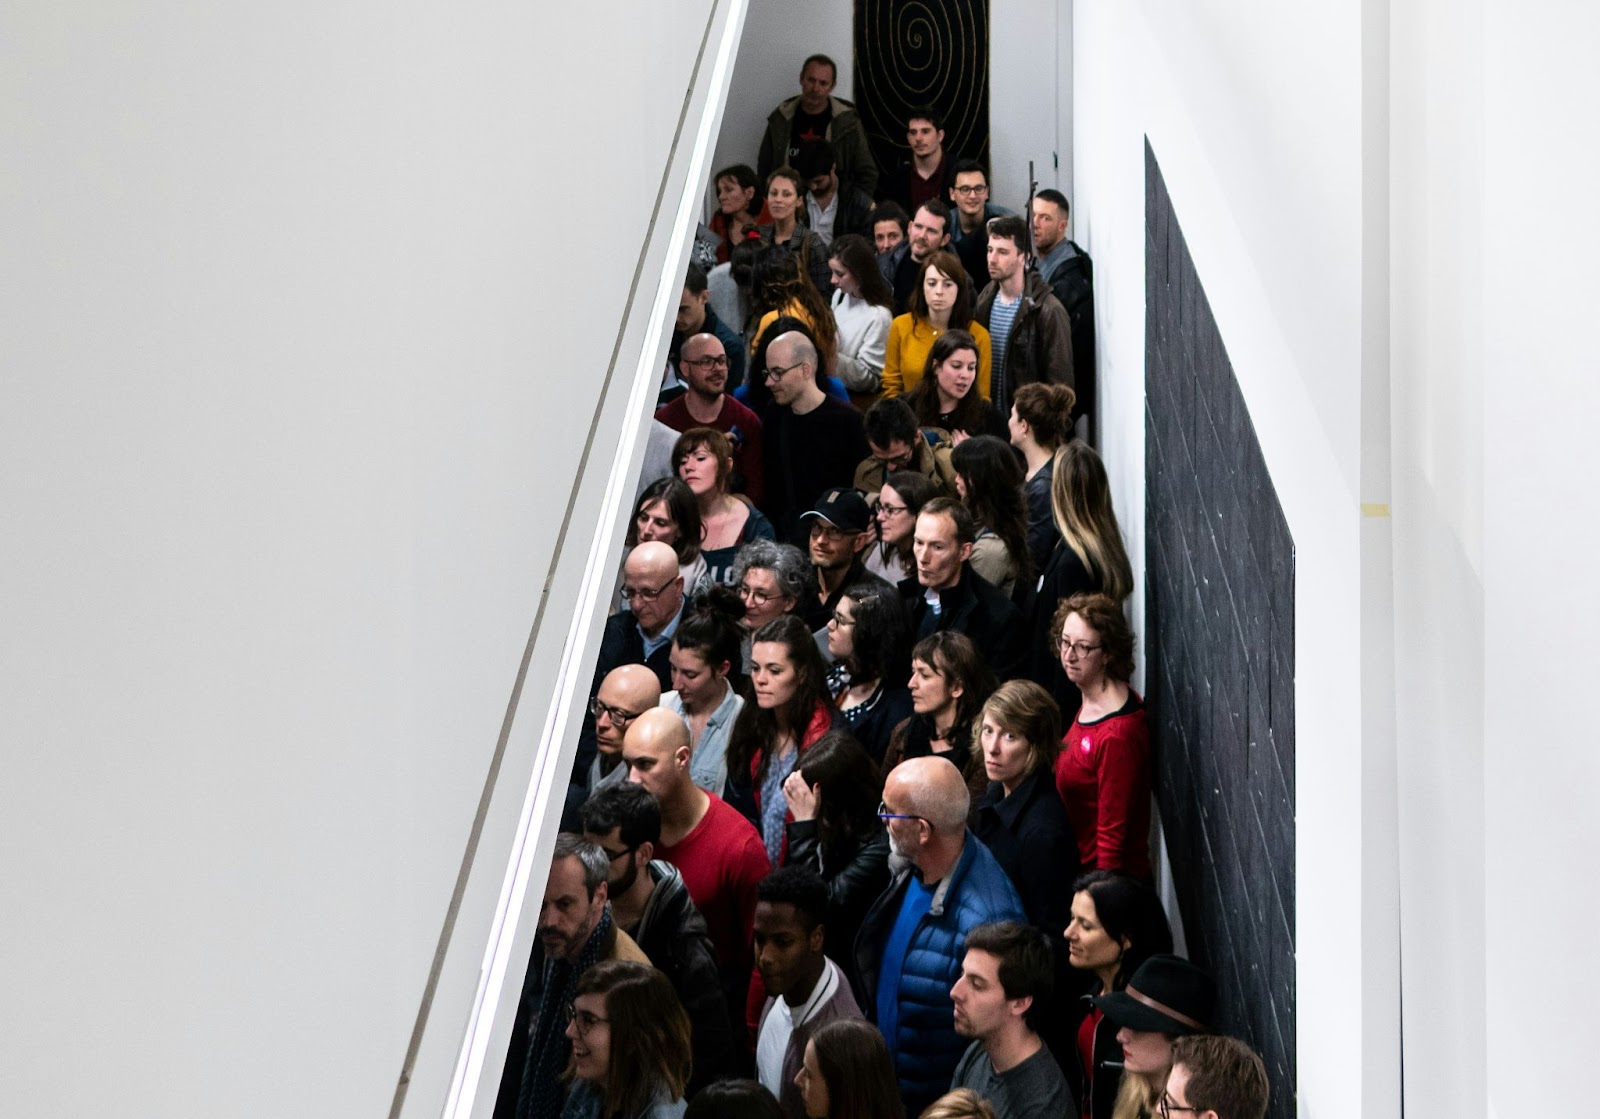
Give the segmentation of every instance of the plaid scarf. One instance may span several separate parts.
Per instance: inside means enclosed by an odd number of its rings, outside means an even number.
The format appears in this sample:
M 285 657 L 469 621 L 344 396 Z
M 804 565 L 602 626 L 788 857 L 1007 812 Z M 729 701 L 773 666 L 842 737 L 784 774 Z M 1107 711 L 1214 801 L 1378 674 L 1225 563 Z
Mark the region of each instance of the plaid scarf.
M 570 1055 L 570 1045 L 565 1036 L 565 1010 L 572 1002 L 579 977 L 602 958 L 603 948 L 611 942 L 612 916 L 607 904 L 596 927 L 584 945 L 576 965 L 560 959 L 545 959 L 543 965 L 543 987 L 516 1108 L 516 1119 L 558 1119 L 565 1101 L 566 1089 L 561 1079 Z

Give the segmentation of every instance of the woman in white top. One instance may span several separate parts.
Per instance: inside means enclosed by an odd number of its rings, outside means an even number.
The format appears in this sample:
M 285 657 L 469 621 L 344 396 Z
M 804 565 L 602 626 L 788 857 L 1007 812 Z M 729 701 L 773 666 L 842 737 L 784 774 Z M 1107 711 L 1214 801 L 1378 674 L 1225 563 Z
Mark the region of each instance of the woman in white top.
M 879 270 L 872 246 L 860 234 L 847 234 L 834 240 L 829 249 L 829 266 L 835 289 L 831 304 L 837 336 L 836 374 L 853 394 L 875 396 L 880 389 L 888 337 L 893 316 L 893 292 Z

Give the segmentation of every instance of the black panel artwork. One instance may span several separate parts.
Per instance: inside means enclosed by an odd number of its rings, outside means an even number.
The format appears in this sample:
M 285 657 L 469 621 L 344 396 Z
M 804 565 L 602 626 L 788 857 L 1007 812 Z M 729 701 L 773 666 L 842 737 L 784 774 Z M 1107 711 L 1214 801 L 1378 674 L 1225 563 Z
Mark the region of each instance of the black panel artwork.
M 989 131 L 988 42 L 988 0 L 855 0 L 855 55 L 854 98 L 875 156 L 886 173 L 910 159 L 906 138 L 907 112 L 915 107 L 930 106 L 944 116 L 945 149 L 951 158 L 974 158 L 988 166 Z
M 1294 546 L 1232 366 L 1153 153 L 1146 143 L 1146 661 L 1146 682 L 1156 758 L 1157 793 L 1190 955 L 1214 973 L 1220 994 L 1217 1028 L 1254 1044 L 1266 1062 L 1273 1089 L 1272 1117 L 1295 1115 L 1295 919 Z

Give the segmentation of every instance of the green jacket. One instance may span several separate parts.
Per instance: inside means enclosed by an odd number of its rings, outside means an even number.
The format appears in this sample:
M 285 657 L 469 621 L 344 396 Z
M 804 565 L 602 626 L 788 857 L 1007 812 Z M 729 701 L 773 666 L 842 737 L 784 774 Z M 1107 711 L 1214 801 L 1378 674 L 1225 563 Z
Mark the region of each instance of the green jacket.
M 841 184 L 852 183 L 870 195 L 875 195 L 879 172 L 860 119 L 851 102 L 835 97 L 829 97 L 833 115 L 825 136 L 833 144 Z M 764 184 L 772 171 L 787 162 L 792 121 L 801 96 L 797 95 L 782 102 L 770 115 L 758 155 L 757 172 L 760 182 Z

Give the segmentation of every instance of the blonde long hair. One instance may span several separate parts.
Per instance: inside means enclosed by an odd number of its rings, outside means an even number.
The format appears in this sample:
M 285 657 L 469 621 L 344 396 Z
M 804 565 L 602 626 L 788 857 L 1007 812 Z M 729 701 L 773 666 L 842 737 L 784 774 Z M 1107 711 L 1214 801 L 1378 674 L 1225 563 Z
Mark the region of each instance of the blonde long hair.
M 1166 1073 L 1160 1074 L 1158 1086 L 1155 1075 L 1125 1072 L 1121 1079 L 1117 1095 L 1112 1112 L 1112 1119 L 1154 1119 L 1158 1114 L 1159 1102 L 1166 1084 Z
M 1059 448 L 1054 456 L 1051 495 L 1053 518 L 1062 539 L 1089 571 L 1101 580 L 1101 591 L 1119 603 L 1130 594 L 1133 586 L 1132 572 L 1114 511 L 1104 464 L 1097 452 L 1081 440 L 1073 439 Z

